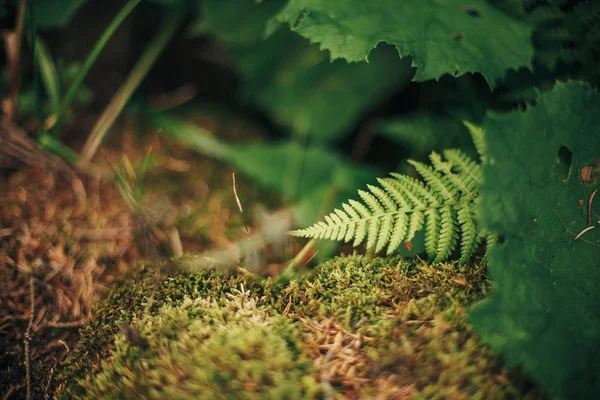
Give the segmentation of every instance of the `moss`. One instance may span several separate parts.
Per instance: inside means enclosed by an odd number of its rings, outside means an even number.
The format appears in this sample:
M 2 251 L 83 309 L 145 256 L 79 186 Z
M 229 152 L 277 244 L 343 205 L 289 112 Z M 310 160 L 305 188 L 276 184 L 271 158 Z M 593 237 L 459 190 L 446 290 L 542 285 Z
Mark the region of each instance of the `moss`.
M 223 296 L 240 284 L 253 286 L 246 276 L 238 276 L 233 272 L 218 273 L 212 270 L 200 271 L 195 273 L 181 272 L 176 269 L 171 261 L 156 263 L 149 263 L 138 269 L 130 272 L 117 284 L 109 296 L 96 307 L 94 319 L 80 332 L 80 338 L 77 348 L 70 352 L 60 368 L 55 381 L 58 394 L 67 392 L 75 396 L 80 395 L 79 387 L 72 384 L 86 374 L 93 374 L 100 370 L 100 361 L 107 358 L 114 346 L 115 337 L 120 333 L 119 323 L 123 322 L 128 324 L 145 314 L 156 312 L 162 304 L 178 304 L 186 297 Z
M 465 318 L 465 307 L 486 296 L 490 287 L 483 265 L 475 264 L 457 268 L 451 263 L 431 264 L 397 258 L 371 258 L 363 256 L 345 256 L 319 265 L 315 270 L 284 287 L 272 279 L 258 280 L 233 272 L 202 271 L 194 273 L 173 272 L 174 262 L 163 266 L 159 276 L 155 269 L 143 273 L 132 283 L 122 285 L 98 310 L 96 320 L 85 329 L 80 348 L 72 353 L 62 371 L 71 371 L 60 393 L 93 397 L 108 395 L 110 389 L 122 397 L 132 394 L 131 389 L 150 397 L 174 397 L 197 396 L 199 388 L 213 397 L 264 397 L 279 398 L 282 393 L 297 398 L 331 395 L 358 397 L 400 393 L 417 398 L 506 398 L 542 395 L 523 376 L 504 367 L 503 362 L 478 341 Z M 144 339 L 141 347 L 119 332 L 118 321 L 130 322 Z M 238 290 L 247 287 L 250 294 Z M 239 303 L 248 302 L 248 309 Z
M 297 282 L 292 282 L 284 292 L 286 297 L 292 300 L 292 310 L 302 315 L 308 315 L 312 317 L 335 317 L 341 320 L 347 328 L 354 329 L 361 326 L 376 325 L 379 319 L 394 309 L 399 304 L 438 293 L 447 302 L 452 301 L 467 305 L 483 297 L 488 290 L 489 284 L 485 275 L 485 267 L 481 265 L 470 265 L 457 268 L 451 263 L 440 263 L 433 265 L 420 261 L 404 260 L 400 257 L 382 258 L 371 258 L 363 256 L 337 257 L 317 267 L 314 273 Z
M 121 321 L 130 322 L 135 315 L 141 315 L 149 292 L 153 286 L 154 278 L 153 272 L 149 270 L 139 270 L 130 274 L 128 278 L 119 283 L 111 293 L 95 310 L 95 316 L 85 328 L 80 331 L 80 338 L 77 347 L 69 353 L 61 365 L 55 381 L 57 392 L 61 392 L 83 374 L 87 372 L 94 372 L 98 370 L 100 360 L 105 358 L 109 353 L 115 337 L 119 330 L 117 325 Z
M 233 398 L 260 399 L 264 398 L 291 399 L 316 397 L 321 389 L 312 376 L 312 363 L 301 355 L 297 348 L 298 334 L 291 320 L 278 315 L 273 315 L 265 308 L 257 305 L 257 300 L 243 289 L 218 300 L 209 298 L 186 299 L 177 306 L 166 304 L 155 313 L 147 315 L 134 321 L 132 329 L 136 329 L 135 340 L 120 334 L 116 339 L 115 348 L 107 362 L 103 362 L 100 374 L 89 375 L 80 382 L 85 398 L 127 398 L 141 396 L 148 398 L 206 399 Z
M 380 381 L 386 381 L 389 393 L 400 389 L 408 390 L 414 398 L 440 398 L 489 399 L 535 397 L 539 395 L 518 372 L 508 371 L 499 357 L 494 356 L 488 348 L 480 344 L 466 320 L 464 307 L 455 302 L 449 305 L 435 293 L 418 300 L 413 300 L 404 306 L 398 308 L 394 316 L 382 322 L 378 336 L 374 337 L 365 350 L 369 355 L 371 368 L 369 374 L 378 377 Z M 381 387 L 377 385 L 370 389 L 382 393 Z

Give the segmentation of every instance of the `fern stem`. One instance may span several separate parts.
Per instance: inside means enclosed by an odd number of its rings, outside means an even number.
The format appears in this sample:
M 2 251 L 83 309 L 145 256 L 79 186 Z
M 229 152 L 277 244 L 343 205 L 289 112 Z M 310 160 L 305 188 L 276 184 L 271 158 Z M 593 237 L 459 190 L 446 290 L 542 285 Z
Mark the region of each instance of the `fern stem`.
M 315 247 L 316 243 L 316 239 L 310 239 L 300 251 L 285 268 L 279 275 L 277 280 L 281 282 L 283 281 L 287 281 L 291 280 L 294 276 L 297 266 L 300 264 L 301 260 L 305 258 L 309 251 L 310 251 Z

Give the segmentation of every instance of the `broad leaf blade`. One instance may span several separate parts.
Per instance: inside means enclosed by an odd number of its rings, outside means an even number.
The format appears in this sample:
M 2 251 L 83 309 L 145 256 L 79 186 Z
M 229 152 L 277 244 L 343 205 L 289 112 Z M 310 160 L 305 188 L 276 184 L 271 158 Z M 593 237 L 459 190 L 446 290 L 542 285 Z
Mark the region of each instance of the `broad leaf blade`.
M 408 84 L 414 73 L 408 60 L 400 60 L 394 48 L 383 44 L 373 52 L 370 63 L 348 64 L 345 60 L 330 61 L 328 53 L 320 50 L 319 46 L 279 25 L 267 36 L 268 23 L 287 3 L 283 0 L 206 0 L 199 3 L 199 18 L 193 23 L 192 34 L 204 34 L 214 37 L 227 47 L 235 68 L 239 73 L 244 84 L 241 93 L 244 100 L 269 115 L 274 122 L 291 129 L 294 133 L 310 136 L 312 142 L 330 142 L 338 139 L 349 132 L 371 108 Z
M 400 60 L 395 50 L 390 46 L 383 45 L 373 51 L 370 63 L 357 63 L 349 64 L 343 60 L 330 61 L 327 53 L 319 50 L 318 45 L 311 45 L 308 41 L 285 29 L 280 29 L 263 42 L 250 47 L 238 49 L 235 53 L 235 63 L 245 83 L 243 94 L 247 101 L 256 103 L 261 109 L 271 115 L 275 122 L 289 127 L 296 132 L 309 134 L 314 141 L 325 142 L 335 140 L 348 133 L 373 106 L 409 83 L 414 73 L 408 60 Z
M 600 257 L 600 226 L 575 241 L 576 235 L 587 226 L 587 206 L 591 192 L 600 186 L 600 178 L 583 184 L 580 174 L 587 164 L 596 164 L 600 156 L 600 95 L 581 83 L 557 84 L 553 91 L 540 96 L 536 106 L 530 106 L 525 113 L 517 112 L 506 115 L 493 114 L 485 118 L 484 126 L 487 154 L 483 169 L 484 183 L 481 189 L 481 218 L 482 228 L 499 235 L 505 242 L 489 251 L 490 274 L 497 287 L 492 296 L 471 310 L 471 320 L 482 339 L 503 355 L 510 365 L 520 365 L 555 398 L 597 398 L 600 394 Z M 595 202 L 592 207 L 592 223 L 597 224 L 600 202 Z
M 531 68 L 533 49 L 531 41 L 531 27 L 507 15 L 485 2 L 476 0 L 441 0 L 435 1 L 407 0 L 403 1 L 389 0 L 370 1 L 356 0 L 291 0 L 277 17 L 277 21 L 288 23 L 292 29 L 331 52 L 331 59 L 344 58 L 350 62 L 367 60 L 372 49 L 382 42 L 395 45 L 401 57 L 411 56 L 413 64 L 417 69 L 415 80 L 422 81 L 439 78 L 445 74 L 457 76 L 467 73 L 481 72 L 492 87 L 503 77 L 508 69 Z
M 266 37 L 266 22 L 285 6 L 286 0 L 268 0 L 264 1 L 250 0 L 205 0 L 203 1 L 196 1 L 197 13 L 190 27 L 190 34 L 194 36 L 199 35 L 209 35 L 230 46 L 253 45 Z

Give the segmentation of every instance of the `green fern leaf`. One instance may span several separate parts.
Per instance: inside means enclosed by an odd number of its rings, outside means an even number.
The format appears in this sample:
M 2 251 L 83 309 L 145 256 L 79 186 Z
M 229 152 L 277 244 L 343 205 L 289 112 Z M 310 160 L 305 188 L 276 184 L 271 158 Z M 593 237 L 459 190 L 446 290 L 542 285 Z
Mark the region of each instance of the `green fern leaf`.
M 393 230 L 393 215 L 389 213 L 382 216 L 379 231 L 379 235 L 375 249 L 375 253 L 381 251 L 389 241 L 391 234 Z
M 475 217 L 473 208 L 466 207 L 462 205 L 457 206 L 458 223 L 460 224 L 461 234 L 461 241 L 460 245 L 461 257 L 459 261 L 459 264 L 465 263 L 468 259 L 475 251 L 480 243 L 480 235 L 478 235 L 474 221 Z
M 481 179 L 482 173 L 479 165 L 459 151 L 453 149 L 444 151 L 444 155 L 453 165 L 456 169 L 461 179 L 467 185 L 467 191 L 473 191 L 476 189 L 477 185 Z
M 479 155 L 482 157 L 486 152 L 486 145 L 485 145 L 483 129 L 482 128 L 471 123 L 467 121 L 463 121 L 464 124 L 468 129 L 471 135 L 471 137 Z
M 413 165 L 417 171 L 425 180 L 428 183 L 438 196 L 445 200 L 454 200 L 453 187 L 450 187 L 440 174 L 436 172 L 436 170 L 421 163 L 415 161 L 409 160 L 409 163 Z
M 410 242 L 414 237 L 416 232 L 422 229 L 424 221 L 424 217 L 423 212 L 419 211 L 414 211 L 410 217 L 410 221 L 408 225 L 408 231 L 405 240 L 406 242 Z
M 380 223 L 379 216 L 375 216 L 370 219 L 368 224 L 367 239 L 367 246 L 366 244 L 368 250 L 373 250 L 377 242 L 380 230 Z
M 438 210 L 430 209 L 425 212 L 426 221 L 425 230 L 425 248 L 426 252 L 431 259 L 433 257 L 430 255 L 435 255 L 438 247 L 439 237 L 439 233 L 441 222 L 441 218 Z
M 291 232 L 292 235 L 308 238 L 325 239 L 348 242 L 352 240 L 355 247 L 366 241 L 366 249 L 376 252 L 382 251 L 387 245 L 387 254 L 394 253 L 403 242 L 410 242 L 418 231 L 425 229 L 425 251 L 430 259 L 440 261 L 448 259 L 458 246 L 460 250 L 460 264 L 467 262 L 479 245 L 483 233 L 477 231 L 476 222 L 476 202 L 478 195 L 478 184 L 481 178 L 480 165 L 458 150 L 447 150 L 442 155 L 433 152 L 430 157 L 431 166 L 409 160 L 426 183 L 407 176 L 394 173 L 390 177 L 377 179 L 380 186 L 368 185 L 366 190 L 359 190 L 358 194 L 362 201 L 350 200 L 317 223 L 310 227 Z
M 440 221 L 439 239 L 437 243 L 436 256 L 434 261 L 441 261 L 446 259 L 449 257 L 456 246 L 458 233 L 456 223 L 457 218 L 451 206 L 446 206 L 441 208 L 439 213 L 441 222 Z
M 399 246 L 404 238 L 407 227 L 406 219 L 407 219 L 406 214 L 399 213 L 395 217 L 395 221 L 393 229 L 389 242 L 387 253 L 389 255 L 393 253 Z

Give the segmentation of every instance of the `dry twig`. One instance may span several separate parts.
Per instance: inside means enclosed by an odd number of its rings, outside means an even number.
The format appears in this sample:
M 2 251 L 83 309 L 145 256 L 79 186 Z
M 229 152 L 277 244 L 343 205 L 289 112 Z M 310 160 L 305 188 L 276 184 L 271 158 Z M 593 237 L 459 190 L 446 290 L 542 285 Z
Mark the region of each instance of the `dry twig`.
M 18 13 L 14 32 L 7 33 L 4 35 L 5 47 L 9 65 L 9 83 L 10 87 L 9 100 L 5 111 L 8 118 L 11 122 L 14 118 L 17 110 L 17 102 L 20 80 L 20 58 L 23 27 L 24 27 L 24 16 L 27 4 L 27 0 L 20 0 L 19 2 Z
M 31 399 L 31 384 L 30 361 L 30 351 L 31 331 L 32 329 L 35 310 L 34 280 L 32 276 L 30 279 L 30 297 L 31 305 L 30 312 L 29 321 L 24 337 L 24 360 L 26 371 L 26 399 L 29 400 Z
M 245 228 L 247 233 L 249 233 L 249 229 L 247 224 L 242 205 L 237 192 L 236 185 L 235 173 L 232 173 L 233 186 L 233 190 L 236 201 L 244 223 Z
M 590 231 L 595 228 L 595 225 L 592 225 L 592 203 L 595 196 L 599 189 L 595 189 L 590 196 L 589 201 L 588 199 L 587 214 L 587 226 L 580 233 L 575 236 L 574 240 L 577 240 L 583 235 L 587 232 Z

